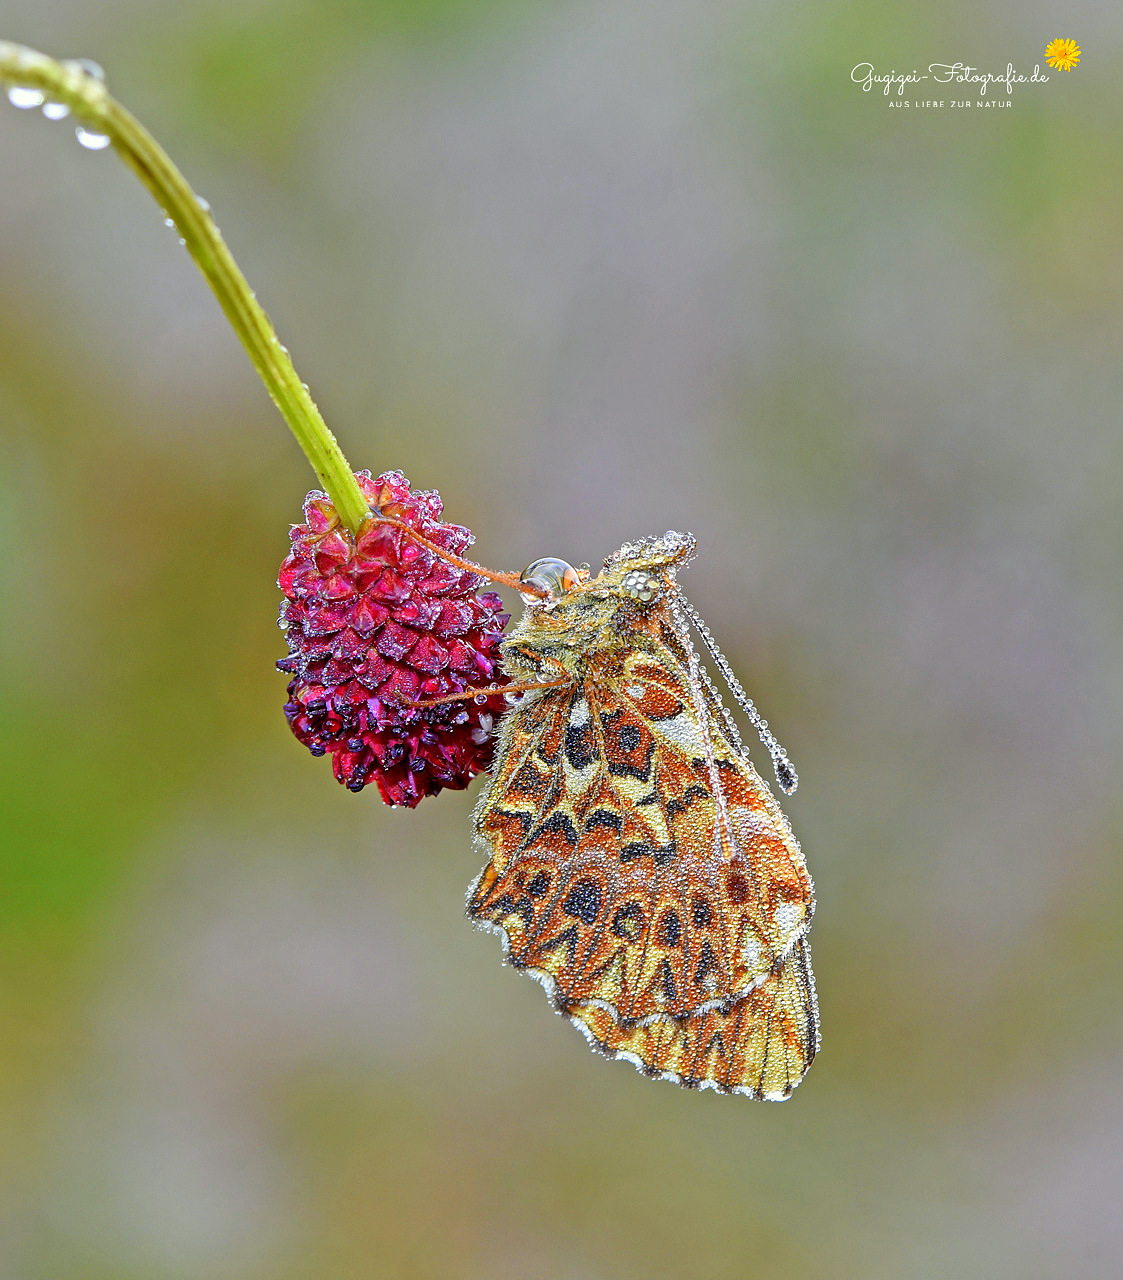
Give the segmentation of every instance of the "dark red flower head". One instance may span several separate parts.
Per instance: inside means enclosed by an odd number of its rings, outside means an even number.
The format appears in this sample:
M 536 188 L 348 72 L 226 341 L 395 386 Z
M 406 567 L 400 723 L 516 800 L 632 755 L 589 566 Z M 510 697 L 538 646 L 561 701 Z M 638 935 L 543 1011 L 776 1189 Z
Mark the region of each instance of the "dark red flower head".
M 374 781 L 387 804 L 411 807 L 443 788 L 462 788 L 492 761 L 492 724 L 505 707 L 503 695 L 494 694 L 418 709 L 407 703 L 506 681 L 499 667 L 498 644 L 508 617 L 496 592 L 478 593 L 484 579 L 449 564 L 401 529 L 372 519 L 352 538 L 327 495 L 313 491 L 304 502 L 305 523 L 292 527 L 292 549 L 280 569 L 279 584 L 285 596 L 279 615 L 291 652 L 277 667 L 292 676 L 284 712 L 295 735 L 315 756 L 331 752 L 335 777 L 355 792 Z M 413 492 L 400 472 L 388 472 L 375 479 L 361 471 L 356 478 L 373 509 L 403 522 L 443 550 L 461 556 L 474 539 L 466 528 L 439 521 L 443 506 L 436 492 Z

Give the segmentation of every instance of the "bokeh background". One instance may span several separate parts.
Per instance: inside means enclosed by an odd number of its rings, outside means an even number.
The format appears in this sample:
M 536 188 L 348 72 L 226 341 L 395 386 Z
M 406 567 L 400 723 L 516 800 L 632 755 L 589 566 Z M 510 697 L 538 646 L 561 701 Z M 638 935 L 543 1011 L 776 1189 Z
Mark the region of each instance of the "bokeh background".
M 242 1280 L 376 1276 L 625 1280 L 637 1277 L 1106 1277 L 1120 1274 L 1123 1102 L 1119 984 L 1123 890 L 1120 355 L 1123 332 L 1123 11 L 1108 3 L 1039 4 L 727 3 L 722 0 L 221 0 L 4 0 L 1 35 L 105 65 L 115 91 L 160 137 L 203 193 L 356 466 L 399 467 L 477 532 L 480 558 L 515 570 L 543 553 L 596 562 L 631 535 L 690 527 L 702 548 L 684 583 L 797 763 L 803 784 L 788 806 L 818 884 L 814 947 L 825 1047 L 801 1090 L 783 1107 L 684 1092 L 599 1060 L 463 916 L 471 795 L 446 794 L 409 814 L 342 790 L 285 729 L 275 575 L 311 476 L 176 237 L 112 153 L 90 154 L 35 112 L 0 111 L 0 425 L 2 429 L 0 1274 L 23 1280 Z M 1056 35 L 1083 46 L 1080 65 L 990 111 L 896 111 L 849 83 L 855 62 L 905 70 L 937 60 L 1031 69 Z

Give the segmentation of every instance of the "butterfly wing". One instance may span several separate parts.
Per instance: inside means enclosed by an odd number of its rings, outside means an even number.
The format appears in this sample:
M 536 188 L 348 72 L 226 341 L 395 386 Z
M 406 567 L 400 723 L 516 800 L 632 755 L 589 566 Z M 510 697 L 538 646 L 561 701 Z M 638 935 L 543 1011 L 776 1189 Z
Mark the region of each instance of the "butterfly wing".
M 719 725 L 714 705 L 692 690 L 684 651 L 666 626 L 638 637 L 628 650 L 592 654 L 583 681 L 543 693 L 509 713 L 501 728 L 493 777 L 475 814 L 476 834 L 491 856 L 467 900 L 471 918 L 503 934 L 508 961 L 541 980 L 556 1005 L 604 1052 L 645 1064 L 653 1073 L 718 1088 L 780 1096 L 791 1084 L 774 1086 L 780 1055 L 797 1083 L 817 1045 L 813 984 L 803 942 L 813 909 L 813 892 L 798 845 L 771 793 Z
M 629 1060 L 646 1074 L 691 1087 L 711 1088 L 771 1100 L 786 1099 L 806 1072 L 819 1046 L 816 996 L 806 940 L 801 938 L 792 954 L 747 995 L 729 1005 L 682 1018 L 659 1017 L 633 1025 L 615 1019 L 603 1008 L 584 1004 L 570 1009 L 568 1014 L 595 1049 L 609 1057 Z

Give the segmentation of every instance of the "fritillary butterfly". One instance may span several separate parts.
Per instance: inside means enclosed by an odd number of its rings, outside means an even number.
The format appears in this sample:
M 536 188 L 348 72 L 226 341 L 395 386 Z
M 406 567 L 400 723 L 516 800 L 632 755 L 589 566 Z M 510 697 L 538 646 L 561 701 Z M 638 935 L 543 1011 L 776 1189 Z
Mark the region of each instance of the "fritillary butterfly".
M 771 753 L 782 790 L 795 790 L 796 773 L 676 583 L 676 571 L 695 551 L 692 535 L 672 533 L 628 544 L 610 557 L 597 577 L 556 560 L 536 561 L 522 576 L 531 592 L 523 619 L 500 645 L 511 688 L 526 690 L 501 719 L 492 774 L 473 816 L 476 839 L 489 860 L 467 894 L 470 919 L 502 936 L 506 961 L 542 982 L 552 1003 L 602 1055 L 628 1060 L 646 1074 L 682 1085 L 775 1100 L 789 1097 L 820 1046 L 816 999 L 807 941 L 814 905 L 813 889 L 800 848 L 779 805 L 749 760 L 733 719 L 690 640 L 692 622 Z

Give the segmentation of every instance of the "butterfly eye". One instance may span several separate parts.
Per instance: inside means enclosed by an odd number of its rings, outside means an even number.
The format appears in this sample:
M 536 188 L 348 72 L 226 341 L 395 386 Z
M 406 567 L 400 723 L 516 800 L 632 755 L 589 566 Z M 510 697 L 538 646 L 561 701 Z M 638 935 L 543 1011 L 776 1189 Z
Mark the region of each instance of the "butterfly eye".
M 579 584 L 581 580 L 578 570 L 563 560 L 552 557 L 545 557 L 532 562 L 520 575 L 521 582 L 540 588 L 546 592 L 549 599 L 555 599 L 567 593 Z M 533 593 L 523 592 L 523 598 L 527 603 L 536 602 L 540 598 Z
M 649 602 L 659 596 L 662 592 L 662 585 L 659 579 L 653 575 L 643 570 L 630 570 L 624 576 L 621 583 L 621 591 L 625 595 L 643 602 Z

